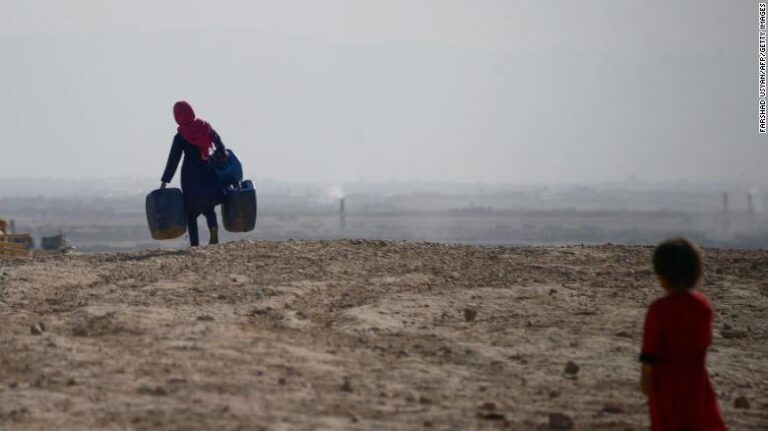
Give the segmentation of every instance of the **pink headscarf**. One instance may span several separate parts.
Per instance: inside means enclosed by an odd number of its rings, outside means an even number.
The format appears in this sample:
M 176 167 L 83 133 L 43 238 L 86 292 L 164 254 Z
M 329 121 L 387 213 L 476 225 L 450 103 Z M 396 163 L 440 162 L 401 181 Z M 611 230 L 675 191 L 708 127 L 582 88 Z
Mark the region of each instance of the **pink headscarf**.
M 179 126 L 177 130 L 189 143 L 199 149 L 202 160 L 208 160 L 211 148 L 214 146 L 211 137 L 211 127 L 209 123 L 195 116 L 193 109 L 189 103 L 185 101 L 179 101 L 174 104 L 173 111 L 175 120 Z

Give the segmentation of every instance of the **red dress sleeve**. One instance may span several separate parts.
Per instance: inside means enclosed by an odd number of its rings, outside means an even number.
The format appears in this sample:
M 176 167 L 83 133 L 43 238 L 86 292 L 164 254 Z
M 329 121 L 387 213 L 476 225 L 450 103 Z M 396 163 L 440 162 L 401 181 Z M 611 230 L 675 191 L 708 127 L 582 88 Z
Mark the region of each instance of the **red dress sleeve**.
M 654 303 L 649 308 L 646 314 L 643 335 L 643 340 L 640 358 L 640 362 L 651 364 L 655 362 L 660 351 L 661 337 L 661 326 L 659 322 L 658 307 L 656 303 Z

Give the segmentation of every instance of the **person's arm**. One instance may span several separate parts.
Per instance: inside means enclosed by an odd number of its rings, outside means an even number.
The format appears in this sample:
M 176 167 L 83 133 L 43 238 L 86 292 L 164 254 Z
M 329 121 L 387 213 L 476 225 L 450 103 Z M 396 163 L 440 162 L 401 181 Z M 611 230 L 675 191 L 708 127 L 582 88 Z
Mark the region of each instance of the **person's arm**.
M 226 148 L 223 143 L 220 136 L 219 135 L 214 129 L 211 129 L 211 138 L 214 145 L 217 151 L 221 153 L 225 153 Z
M 653 366 L 657 359 L 661 337 L 660 333 L 661 329 L 658 319 L 658 308 L 654 302 L 649 309 L 646 315 L 643 333 L 643 342 L 641 352 L 639 359 L 642 364 L 641 369 L 641 373 L 640 384 L 642 392 L 647 396 L 651 393 L 652 385 Z
M 168 183 L 170 183 L 176 171 L 182 155 L 183 153 L 182 143 L 177 134 L 177 136 L 174 140 L 170 151 L 165 169 L 161 179 L 161 188 L 165 188 Z
M 643 393 L 646 397 L 650 394 L 652 378 L 652 365 L 643 363 L 641 367 L 641 389 Z

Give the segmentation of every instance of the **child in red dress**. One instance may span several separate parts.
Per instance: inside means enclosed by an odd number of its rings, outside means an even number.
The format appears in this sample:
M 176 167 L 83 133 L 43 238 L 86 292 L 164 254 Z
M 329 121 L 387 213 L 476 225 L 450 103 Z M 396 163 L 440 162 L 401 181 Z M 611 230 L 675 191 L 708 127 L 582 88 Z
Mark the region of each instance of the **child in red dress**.
M 653 256 L 653 268 L 666 295 L 653 303 L 648 310 L 645 321 L 641 358 L 642 366 L 641 387 L 648 399 L 652 431 L 726 430 L 705 365 L 706 352 L 712 340 L 712 310 L 706 297 L 695 289 L 702 276 L 702 257 L 697 248 L 687 240 L 679 238 L 663 242 L 655 250 Z

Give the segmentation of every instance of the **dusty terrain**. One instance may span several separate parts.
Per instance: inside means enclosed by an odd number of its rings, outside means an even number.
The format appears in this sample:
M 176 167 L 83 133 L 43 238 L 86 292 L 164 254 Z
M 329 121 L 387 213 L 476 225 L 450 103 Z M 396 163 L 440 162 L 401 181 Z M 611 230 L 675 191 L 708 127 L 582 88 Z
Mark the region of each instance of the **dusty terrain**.
M 301 242 L 254 242 L 246 241 L 185 251 L 148 251 L 135 253 L 52 256 L 24 262 L 0 262 L 0 429 L 382 429 L 546 429 L 556 424 L 577 429 L 644 429 L 647 425 L 645 402 L 638 390 L 637 356 L 644 309 L 659 293 L 648 265 L 651 248 L 614 246 L 518 248 L 496 248 L 379 241 Z M 709 355 L 709 367 L 727 422 L 733 430 L 768 429 L 768 252 L 708 250 L 704 290 L 716 309 L 714 345 Z M 738 397 L 745 397 L 750 408 L 735 408 Z

